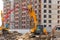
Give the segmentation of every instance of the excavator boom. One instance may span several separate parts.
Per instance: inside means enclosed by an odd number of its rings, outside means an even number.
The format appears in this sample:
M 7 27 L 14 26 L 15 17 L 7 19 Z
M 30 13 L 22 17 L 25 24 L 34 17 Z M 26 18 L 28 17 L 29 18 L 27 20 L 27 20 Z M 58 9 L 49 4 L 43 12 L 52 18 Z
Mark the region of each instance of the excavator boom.
M 28 9 L 30 17 L 30 20 L 32 17 L 34 21 L 34 25 L 33 28 L 32 27 L 31 31 L 33 34 L 36 30 L 37 22 L 37 18 L 35 14 L 35 11 L 33 10 L 31 5 L 28 5 Z

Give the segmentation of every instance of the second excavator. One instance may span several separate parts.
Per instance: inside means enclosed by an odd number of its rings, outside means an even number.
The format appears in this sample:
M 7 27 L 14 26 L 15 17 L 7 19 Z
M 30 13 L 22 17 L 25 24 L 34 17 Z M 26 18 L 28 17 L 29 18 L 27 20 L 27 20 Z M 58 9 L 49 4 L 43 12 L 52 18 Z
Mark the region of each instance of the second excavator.
M 0 33 L 4 34 L 8 34 L 9 32 L 9 28 L 7 27 L 8 25 L 7 23 L 5 28 L 4 26 L 4 22 L 3 24 L 4 20 L 4 17 L 2 17 L 2 10 L 0 14 L 2 21 L 2 25 L 0 27 L 0 31 L 3 31 Z

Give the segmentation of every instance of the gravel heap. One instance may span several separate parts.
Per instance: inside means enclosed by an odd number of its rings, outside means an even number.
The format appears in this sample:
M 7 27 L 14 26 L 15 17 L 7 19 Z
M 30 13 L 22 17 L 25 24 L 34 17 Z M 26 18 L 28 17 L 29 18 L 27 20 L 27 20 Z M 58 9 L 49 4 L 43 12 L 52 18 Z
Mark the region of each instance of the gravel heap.
M 18 40 L 16 38 L 18 37 L 16 36 L 21 36 L 22 34 L 15 31 L 13 32 L 5 35 L 1 34 L 0 36 L 0 40 Z
M 17 36 L 17 40 L 40 40 L 40 39 L 36 37 L 32 38 L 30 37 L 31 35 L 31 33 L 27 33 L 20 36 Z

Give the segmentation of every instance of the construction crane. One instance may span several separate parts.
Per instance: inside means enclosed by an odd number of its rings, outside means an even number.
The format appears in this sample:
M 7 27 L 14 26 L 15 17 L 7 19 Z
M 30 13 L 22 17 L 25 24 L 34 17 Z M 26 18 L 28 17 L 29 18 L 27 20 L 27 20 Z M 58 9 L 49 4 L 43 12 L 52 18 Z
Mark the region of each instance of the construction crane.
M 46 28 L 43 28 L 43 25 L 38 25 L 38 21 L 36 15 L 34 14 L 36 14 L 31 5 L 28 5 L 28 10 L 30 17 L 31 20 L 33 17 L 34 22 L 33 20 L 34 24 L 34 25 L 32 29 L 31 28 L 31 33 L 38 34 L 43 34 L 47 35 L 47 31 Z

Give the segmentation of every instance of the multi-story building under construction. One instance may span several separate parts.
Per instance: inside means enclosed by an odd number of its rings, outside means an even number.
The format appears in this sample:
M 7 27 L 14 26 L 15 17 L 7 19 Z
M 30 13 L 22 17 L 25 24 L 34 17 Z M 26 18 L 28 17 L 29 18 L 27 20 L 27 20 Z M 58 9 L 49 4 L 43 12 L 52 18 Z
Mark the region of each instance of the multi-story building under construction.
M 41 7 L 41 0 L 3 0 L 4 4 L 4 11 L 3 9 L 4 13 L 4 16 L 8 11 L 13 9 L 15 10 L 11 12 L 11 14 L 7 20 L 10 28 L 14 28 L 15 30 L 15 28 L 19 29 L 22 28 L 29 29 L 30 27 L 30 20 L 29 16 L 28 11 L 23 8 L 27 8 L 28 4 L 32 4 L 34 10 L 35 10 L 37 18 L 38 18 L 39 24 L 41 22 L 40 17 L 41 19 L 41 9 L 40 11 Z M 3 23 L 6 24 L 6 22 Z M 16 7 L 17 7 L 18 8 L 16 8 Z M 15 9 L 14 9 L 14 8 L 15 8 Z
M 28 11 L 23 8 L 27 8 L 28 4 L 32 4 L 32 6 L 35 11 L 39 24 L 41 24 L 45 27 L 49 27 L 52 28 L 58 25 L 60 25 L 60 18 L 59 20 L 60 16 L 60 13 L 59 15 L 60 11 L 59 8 L 60 8 L 59 4 L 60 6 L 60 0 L 5 0 L 4 3 L 4 11 L 5 9 L 4 13 L 4 15 L 6 11 L 7 13 L 6 9 L 7 10 L 14 9 L 15 7 L 19 7 L 17 8 L 12 12 L 10 13 L 12 13 L 8 19 L 9 22 L 9 26 L 12 28 L 20 28 L 18 29 L 23 28 L 27 29 L 31 27 L 30 24 L 30 20 L 29 16 Z M 6 6 L 9 4 L 11 6 Z M 7 2 L 6 3 L 6 1 L 7 1 Z M 9 2 L 8 3 L 8 1 L 9 1 Z M 8 9 L 8 8 L 9 8 L 10 9 Z
M 52 28 L 58 25 L 60 25 L 60 13 L 59 15 L 60 11 L 60 8 L 59 10 L 60 6 L 60 0 L 41 0 L 41 16 L 42 14 L 41 19 L 42 21 L 41 22 L 42 26 L 43 24 L 45 28 L 46 26 L 48 29 L 48 27 Z

